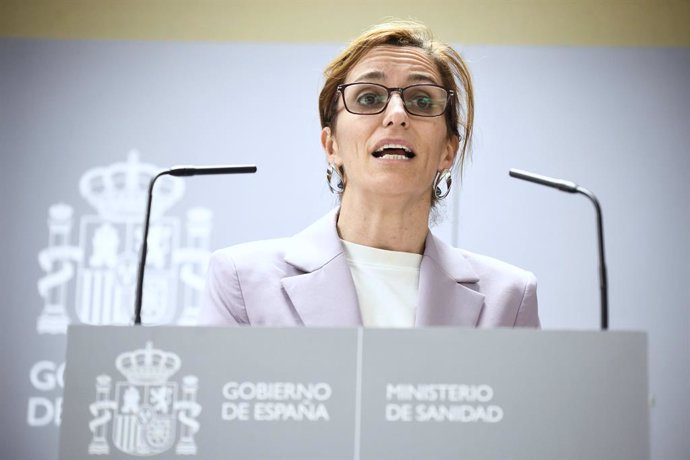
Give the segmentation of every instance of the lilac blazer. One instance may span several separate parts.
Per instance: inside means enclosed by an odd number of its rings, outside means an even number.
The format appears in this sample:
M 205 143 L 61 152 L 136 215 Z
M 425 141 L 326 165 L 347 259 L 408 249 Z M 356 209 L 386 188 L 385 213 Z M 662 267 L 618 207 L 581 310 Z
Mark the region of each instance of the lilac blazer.
M 362 324 L 356 291 L 336 228 L 337 208 L 293 237 L 242 244 L 217 251 L 211 257 L 199 323 L 212 325 L 235 324 L 274 326 L 357 326 Z M 539 327 L 535 278 L 531 273 L 497 260 L 451 247 L 429 232 L 420 268 L 419 295 L 415 326 L 456 326 L 490 328 L 497 327 Z

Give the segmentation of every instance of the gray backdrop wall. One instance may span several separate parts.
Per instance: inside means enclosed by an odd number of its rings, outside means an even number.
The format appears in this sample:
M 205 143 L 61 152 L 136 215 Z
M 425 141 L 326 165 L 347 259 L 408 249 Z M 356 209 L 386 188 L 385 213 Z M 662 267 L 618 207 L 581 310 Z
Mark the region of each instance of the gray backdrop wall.
M 65 342 L 64 321 L 101 323 L 128 318 L 137 232 L 143 199 L 140 173 L 176 164 L 256 163 L 260 170 L 256 176 L 195 179 L 167 183 L 159 212 L 158 265 L 148 272 L 169 301 L 167 306 L 149 304 L 152 318 L 174 323 L 193 321 L 208 251 L 234 243 L 293 234 L 331 208 L 335 202 L 325 185 L 316 103 L 323 67 L 342 45 L 245 44 L 61 41 L 0 39 L 0 149 L 4 166 L 0 183 L 4 264 L 0 265 L 2 371 L 0 405 L 2 459 L 55 459 Z M 434 230 L 452 243 L 520 265 L 537 274 L 543 327 L 550 329 L 593 329 L 598 327 L 597 259 L 593 208 L 585 199 L 507 178 L 510 166 L 573 180 L 597 193 L 604 207 L 610 282 L 611 329 L 647 330 L 649 337 L 652 433 L 652 458 L 679 459 L 690 456 L 690 402 L 686 395 L 690 377 L 690 201 L 685 187 L 690 175 L 690 49 L 591 48 L 460 46 L 473 70 L 477 92 L 477 126 L 474 153 L 461 190 L 456 189 L 446 207 L 444 221 Z M 120 303 L 103 304 L 105 296 L 117 290 Z M 90 305 L 100 302 L 100 311 L 89 311 Z

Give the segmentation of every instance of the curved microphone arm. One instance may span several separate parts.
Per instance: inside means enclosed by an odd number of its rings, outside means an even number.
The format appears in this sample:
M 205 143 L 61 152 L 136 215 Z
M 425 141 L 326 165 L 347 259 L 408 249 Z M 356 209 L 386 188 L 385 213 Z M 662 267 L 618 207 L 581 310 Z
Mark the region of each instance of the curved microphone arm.
M 154 184 L 159 177 L 170 174 L 170 170 L 165 170 L 158 173 L 150 180 L 148 189 L 146 210 L 144 223 L 143 238 L 141 244 L 141 248 L 137 275 L 137 279 L 135 303 L 135 312 L 134 325 L 141 325 L 141 314 L 143 294 L 143 280 L 147 255 L 147 242 L 149 231 L 150 218 L 152 201 Z
M 592 203 L 595 209 L 597 220 L 598 249 L 599 263 L 600 302 L 601 308 L 601 330 L 608 330 L 608 289 L 607 270 L 605 262 L 604 237 L 603 226 L 603 220 L 601 207 L 598 199 L 592 192 L 583 187 L 577 186 L 576 192 L 586 196 Z
M 608 289 L 607 270 L 605 261 L 603 220 L 601 207 L 599 201 L 591 191 L 579 186 L 573 182 L 557 179 L 516 169 L 510 169 L 509 174 L 511 177 L 523 180 L 558 189 L 565 192 L 572 193 L 578 193 L 587 197 L 593 204 L 595 208 L 597 219 L 598 251 L 599 263 L 600 300 L 601 330 L 608 330 Z
M 237 174 L 256 173 L 257 167 L 253 165 L 243 165 L 239 166 L 179 166 L 158 172 L 149 182 L 147 201 L 142 242 L 137 277 L 134 325 L 141 325 L 141 317 L 143 294 L 143 283 L 147 254 L 147 242 L 149 231 L 150 218 L 154 184 L 159 177 L 166 175 L 185 177 L 199 175 Z

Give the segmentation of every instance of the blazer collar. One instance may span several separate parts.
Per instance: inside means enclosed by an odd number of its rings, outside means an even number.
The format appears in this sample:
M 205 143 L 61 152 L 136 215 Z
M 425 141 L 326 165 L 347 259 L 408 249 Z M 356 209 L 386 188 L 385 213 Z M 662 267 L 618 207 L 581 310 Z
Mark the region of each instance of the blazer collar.
M 484 302 L 484 295 L 478 292 L 478 284 L 479 278 L 471 265 L 461 250 L 448 245 L 429 232 L 425 245 L 425 250 L 420 269 L 419 298 L 416 321 L 416 326 L 454 326 L 475 327 L 478 323 L 479 318 Z
M 338 209 L 336 208 L 291 239 L 285 254 L 285 261 L 304 273 L 282 279 L 282 285 L 306 326 L 356 326 L 362 324 L 361 316 L 355 288 L 336 227 Z M 416 320 L 416 326 L 462 326 L 473 327 L 477 325 L 485 296 L 477 291 L 479 278 L 461 250 L 447 245 L 429 231 L 425 245 L 425 250 L 420 269 L 419 296 Z
M 336 227 L 338 209 L 336 208 L 307 228 L 290 239 L 290 242 L 285 254 L 285 261 L 304 273 L 282 279 L 282 284 L 305 326 L 360 326 L 362 321 L 355 287 Z
M 284 257 L 286 262 L 304 272 L 312 272 L 319 269 L 334 259 L 343 254 L 343 248 L 337 230 L 337 217 L 339 209 L 335 208 L 327 214 L 302 231 L 291 238 Z

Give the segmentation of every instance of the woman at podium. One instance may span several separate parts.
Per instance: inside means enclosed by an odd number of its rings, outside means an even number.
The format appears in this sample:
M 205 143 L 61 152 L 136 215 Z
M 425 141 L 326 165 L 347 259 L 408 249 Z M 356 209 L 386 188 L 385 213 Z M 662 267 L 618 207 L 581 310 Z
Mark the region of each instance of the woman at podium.
M 435 40 L 425 26 L 412 22 L 391 22 L 374 26 L 354 41 L 325 68 L 325 82 L 319 97 L 321 140 L 327 162 L 327 181 L 332 192 L 340 196 L 340 206 L 298 234 L 287 238 L 243 244 L 216 251 L 211 258 L 200 320 L 201 324 L 235 324 L 277 326 L 354 326 L 402 328 L 420 326 L 509 327 L 539 327 L 535 278 L 531 273 L 497 260 L 446 245 L 428 229 L 436 205 L 448 195 L 454 178 L 460 176 L 472 137 L 473 113 L 473 91 L 469 70 L 460 55 L 450 46 Z

